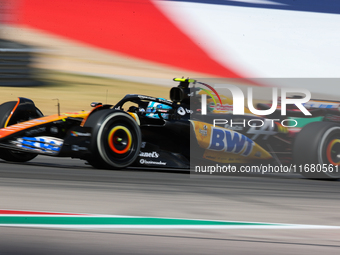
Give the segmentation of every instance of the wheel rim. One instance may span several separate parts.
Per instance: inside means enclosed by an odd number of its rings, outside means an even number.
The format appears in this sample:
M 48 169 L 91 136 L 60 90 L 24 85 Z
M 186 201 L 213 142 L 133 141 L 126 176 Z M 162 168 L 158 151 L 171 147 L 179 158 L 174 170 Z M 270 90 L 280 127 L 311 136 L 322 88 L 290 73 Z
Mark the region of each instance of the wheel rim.
M 327 147 L 326 154 L 328 160 L 331 164 L 336 165 L 340 165 L 340 139 L 334 139 L 330 141 Z
M 340 173 L 338 167 L 340 164 L 340 156 L 338 159 L 336 155 L 340 154 L 340 139 L 339 135 L 340 131 L 340 127 L 332 127 L 325 132 L 319 147 L 319 163 L 322 164 L 327 163 L 325 164 L 330 164 L 336 166 L 336 168 L 330 170 L 333 170 L 331 171 L 324 172 L 324 176 L 325 175 L 330 178 L 340 178 Z
M 120 125 L 113 128 L 112 129 L 109 134 L 108 139 L 109 146 L 114 153 L 120 154 L 124 154 L 126 153 L 130 150 L 132 142 L 132 136 L 130 132 L 126 127 Z

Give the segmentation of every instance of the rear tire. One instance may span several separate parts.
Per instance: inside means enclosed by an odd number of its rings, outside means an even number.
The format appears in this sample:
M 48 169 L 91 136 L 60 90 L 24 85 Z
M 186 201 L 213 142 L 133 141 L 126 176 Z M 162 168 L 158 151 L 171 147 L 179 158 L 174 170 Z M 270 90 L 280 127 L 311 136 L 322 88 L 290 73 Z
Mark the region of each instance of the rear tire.
M 340 178 L 340 125 L 332 122 L 315 122 L 307 125 L 298 133 L 293 146 L 293 158 L 294 162 L 297 166 L 297 168 L 300 172 L 300 164 L 302 169 L 301 174 L 308 178 L 336 180 Z
M 122 111 L 102 110 L 91 114 L 84 126 L 88 126 L 92 127 L 92 133 L 91 148 L 92 154 L 87 160 L 93 167 L 103 169 L 121 169 L 130 166 L 137 158 L 139 154 L 141 145 L 141 132 L 139 127 L 135 120 L 128 114 Z

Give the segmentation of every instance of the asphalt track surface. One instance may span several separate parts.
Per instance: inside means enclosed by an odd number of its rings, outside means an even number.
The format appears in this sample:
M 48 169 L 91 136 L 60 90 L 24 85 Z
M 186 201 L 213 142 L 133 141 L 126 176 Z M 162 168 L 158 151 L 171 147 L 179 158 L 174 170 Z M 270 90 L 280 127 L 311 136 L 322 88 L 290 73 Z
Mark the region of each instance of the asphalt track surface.
M 132 169 L 121 171 L 96 170 L 79 160 L 38 157 L 28 164 L 8 163 L 0 160 L 0 209 L 47 211 L 159 217 L 239 221 L 324 225 L 340 225 L 339 181 L 330 182 L 304 179 L 298 175 L 286 174 L 235 176 L 212 178 L 192 178 L 190 174 Z M 75 229 L 0 227 L 0 254 L 223 254 L 338 254 L 340 246 L 340 230 L 325 230 L 301 229 L 275 230 L 262 229 L 252 230 L 242 229 L 224 230 L 202 229 L 191 230 L 179 229 Z

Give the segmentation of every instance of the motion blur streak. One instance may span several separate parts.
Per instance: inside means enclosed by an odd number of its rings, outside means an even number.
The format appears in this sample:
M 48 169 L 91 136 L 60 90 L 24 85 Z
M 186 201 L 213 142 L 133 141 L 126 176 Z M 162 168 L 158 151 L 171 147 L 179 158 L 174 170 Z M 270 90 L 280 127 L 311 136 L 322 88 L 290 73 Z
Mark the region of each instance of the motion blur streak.
M 149 0 L 112 1 L 104 0 L 75 0 L 71 1 L 63 0 L 56 1 L 34 0 L 22 0 L 16 20 L 17 23 L 26 25 L 40 29 L 72 39 L 84 42 L 94 46 L 126 54 L 126 55 L 165 64 L 190 70 L 222 77 L 241 77 L 238 73 L 221 65 L 214 60 L 177 27 Z
M 0 160 L 0 207 L 16 210 L 73 212 L 83 212 L 94 214 L 133 215 L 157 217 L 263 222 L 275 222 L 297 224 L 324 225 L 338 225 L 338 214 L 340 207 L 336 202 L 339 196 L 339 181 L 329 182 L 301 179 L 299 175 L 280 174 L 237 177 L 233 176 L 216 178 L 191 178 L 185 174 L 139 171 L 135 170 L 117 171 L 94 170 L 79 160 L 65 159 L 61 160 L 44 157 L 39 157 L 26 165 L 10 164 Z M 336 254 L 340 247 L 339 243 L 340 239 L 339 230 L 304 229 L 276 230 L 247 230 L 243 229 L 223 230 L 138 229 L 122 230 L 112 229 L 70 230 L 0 227 L 0 250 L 5 254 L 155 254 L 223 254 L 227 252 L 231 254 Z

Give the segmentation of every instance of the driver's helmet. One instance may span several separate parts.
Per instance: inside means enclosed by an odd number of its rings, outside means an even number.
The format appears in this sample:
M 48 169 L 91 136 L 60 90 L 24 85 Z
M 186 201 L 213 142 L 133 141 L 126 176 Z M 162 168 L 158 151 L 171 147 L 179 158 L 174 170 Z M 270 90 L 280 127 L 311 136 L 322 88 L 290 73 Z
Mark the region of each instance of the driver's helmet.
M 150 101 L 146 109 L 146 115 L 144 116 L 151 118 L 159 119 L 161 117 L 159 116 L 160 114 L 163 119 L 168 119 L 169 117 L 169 110 L 173 109 L 172 108 L 171 106 L 164 104 L 156 102 Z

